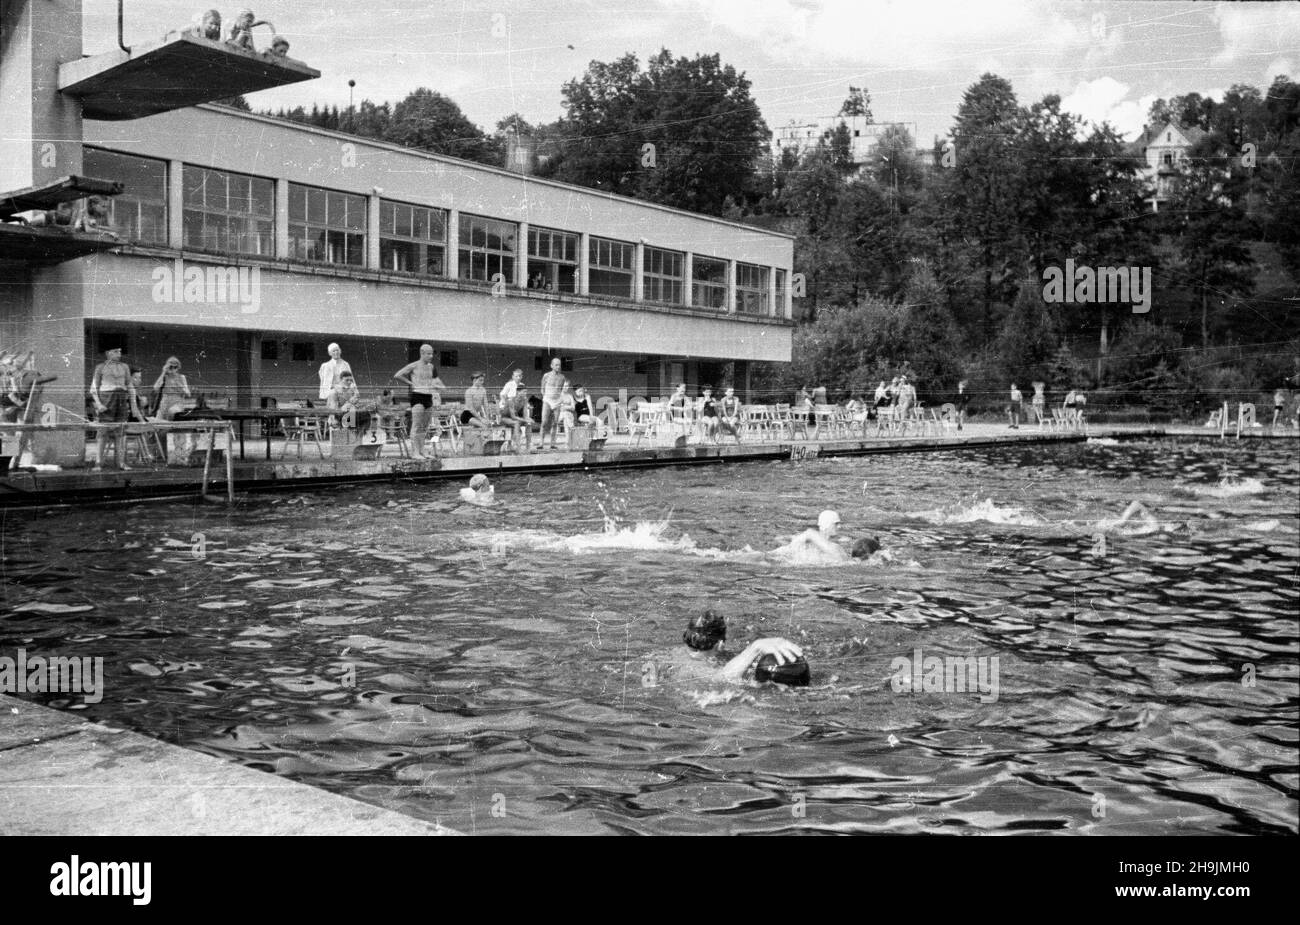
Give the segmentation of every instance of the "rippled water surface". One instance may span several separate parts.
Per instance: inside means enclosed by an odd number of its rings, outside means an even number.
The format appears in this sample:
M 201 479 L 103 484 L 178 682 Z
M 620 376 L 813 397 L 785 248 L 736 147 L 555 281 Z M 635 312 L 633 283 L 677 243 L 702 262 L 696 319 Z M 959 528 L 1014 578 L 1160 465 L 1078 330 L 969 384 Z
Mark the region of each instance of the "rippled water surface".
M 1252 833 L 1297 832 L 1298 494 L 1300 471 L 1295 444 L 1155 442 L 1078 445 L 498 479 L 496 508 L 461 505 L 451 483 L 246 497 L 236 509 L 172 504 L 4 514 L 0 652 L 104 656 L 107 693 L 98 705 L 71 696 L 27 695 L 172 742 L 475 833 L 699 833 L 805 831 L 945 832 Z M 688 616 L 711 604 L 729 615 L 734 650 L 759 636 L 784 635 L 802 644 L 814 671 L 809 689 L 728 685 L 684 676 L 680 632 Z M 878 535 L 894 561 L 798 567 L 764 555 L 829 507 L 840 511 L 847 536 Z M 983 703 L 978 693 L 893 690 L 894 659 L 922 654 L 999 659 L 997 700 Z M 1153 512 L 1150 529 L 1112 523 L 1134 497 Z

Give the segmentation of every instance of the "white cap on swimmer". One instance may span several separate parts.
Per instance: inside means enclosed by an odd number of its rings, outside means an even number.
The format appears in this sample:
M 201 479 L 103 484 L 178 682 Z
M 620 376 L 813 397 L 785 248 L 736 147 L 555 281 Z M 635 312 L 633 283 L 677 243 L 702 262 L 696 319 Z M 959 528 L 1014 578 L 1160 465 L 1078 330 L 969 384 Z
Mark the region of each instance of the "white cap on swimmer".
M 818 522 L 819 531 L 825 532 L 842 522 L 840 517 L 836 511 L 830 510 L 825 510 L 819 515 Z
M 480 473 L 472 477 L 469 483 L 469 487 L 473 490 L 477 491 L 485 486 L 490 482 L 486 475 Z

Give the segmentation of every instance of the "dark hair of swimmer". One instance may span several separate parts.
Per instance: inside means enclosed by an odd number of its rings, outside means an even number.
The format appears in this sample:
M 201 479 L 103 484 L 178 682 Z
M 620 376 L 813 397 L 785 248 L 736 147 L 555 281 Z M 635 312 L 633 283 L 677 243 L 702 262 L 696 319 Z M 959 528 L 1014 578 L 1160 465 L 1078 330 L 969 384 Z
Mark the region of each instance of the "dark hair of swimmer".
M 801 657 L 781 665 L 776 664 L 776 657 L 771 654 L 765 654 L 757 662 L 754 669 L 754 677 L 756 681 L 763 682 L 770 681 L 791 686 L 808 686 L 810 682 L 810 669 L 806 660 Z
M 856 558 L 868 558 L 874 553 L 878 551 L 881 547 L 879 540 L 873 537 L 866 537 L 857 541 L 852 550 L 852 556 Z
M 726 641 L 726 618 L 710 609 L 691 619 L 686 630 L 683 634 L 683 640 L 690 648 L 703 651 L 712 650 L 719 642 Z

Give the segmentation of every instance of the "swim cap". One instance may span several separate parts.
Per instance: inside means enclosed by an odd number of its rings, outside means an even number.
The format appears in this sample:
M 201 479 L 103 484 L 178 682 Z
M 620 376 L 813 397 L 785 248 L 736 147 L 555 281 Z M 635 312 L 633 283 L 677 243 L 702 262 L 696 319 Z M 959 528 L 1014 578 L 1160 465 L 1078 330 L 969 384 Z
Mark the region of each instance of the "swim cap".
M 866 537 L 857 541 L 853 547 L 852 552 L 852 556 L 856 558 L 868 558 L 882 547 L 880 543 L 875 537 Z
M 704 651 L 710 650 L 726 639 L 726 618 L 710 609 L 690 620 L 687 630 L 683 633 L 683 641 L 691 648 Z
M 489 478 L 485 475 L 480 473 L 472 477 L 469 483 L 470 488 L 477 491 L 489 483 Z
M 819 529 L 823 531 L 827 530 L 829 526 L 837 525 L 842 522 L 838 513 L 832 510 L 825 510 L 819 515 L 818 522 Z
M 761 682 L 770 681 L 791 686 L 808 686 L 810 682 L 810 667 L 804 658 L 799 657 L 794 660 L 778 666 L 775 655 L 765 654 L 760 658 L 755 667 L 755 680 Z

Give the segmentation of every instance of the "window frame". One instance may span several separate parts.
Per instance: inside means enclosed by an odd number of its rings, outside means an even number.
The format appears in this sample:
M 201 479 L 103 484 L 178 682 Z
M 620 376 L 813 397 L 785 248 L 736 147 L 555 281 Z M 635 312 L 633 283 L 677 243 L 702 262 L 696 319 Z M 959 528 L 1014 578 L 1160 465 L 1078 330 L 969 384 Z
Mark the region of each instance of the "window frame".
M 735 305 L 737 314 L 756 315 L 767 315 L 771 289 L 769 267 L 737 261 L 736 266 L 736 292 Z M 750 275 L 747 271 L 755 271 L 758 281 L 756 285 L 742 283 L 742 275 Z M 753 309 L 746 307 L 751 301 L 756 305 Z
M 519 224 L 508 220 L 466 213 L 460 213 L 457 244 L 458 254 L 457 278 L 459 282 L 488 285 L 493 285 L 492 276 L 498 272 L 503 275 L 506 286 L 516 288 L 516 269 L 518 257 Z M 475 222 L 498 224 L 511 230 L 508 235 L 501 232 L 498 236 L 503 244 L 508 240 L 511 245 L 511 249 L 489 247 L 491 234 L 490 225 L 483 225 L 482 243 L 475 243 Z M 473 275 L 475 267 L 475 255 L 482 256 L 483 277 Z
M 681 306 L 685 304 L 684 296 L 685 288 L 685 252 L 646 245 L 643 249 L 642 271 L 644 300 L 653 303 Z M 677 271 L 675 275 L 666 270 L 667 258 L 672 258 L 676 264 Z M 654 268 L 655 258 L 660 258 L 660 269 Z M 665 287 L 669 290 L 668 297 L 663 297 Z
M 633 300 L 635 295 L 636 260 L 635 255 L 636 245 L 628 242 L 593 235 L 589 237 L 588 256 L 588 295 L 599 298 Z M 627 282 L 626 296 L 619 292 L 596 292 L 593 283 L 593 278 L 596 274 L 612 279 L 626 276 Z M 602 262 L 601 253 L 602 247 L 609 262 Z M 620 264 L 615 264 L 613 260 L 616 252 L 619 256 Z M 625 266 L 620 263 L 626 258 Z
M 182 226 L 181 249 L 212 253 L 264 257 L 275 257 L 276 181 L 270 178 L 225 169 L 186 163 L 182 165 Z M 230 223 L 234 220 L 253 221 L 259 229 L 251 235 L 259 242 L 265 242 L 265 248 L 250 249 L 211 247 L 206 246 L 208 219 L 215 217 L 223 219 L 226 225 L 226 239 L 229 243 Z M 258 184 L 265 184 L 269 207 L 265 214 L 254 211 L 239 211 L 230 207 L 230 178 L 236 178 L 248 181 L 249 206 L 255 201 Z M 227 206 L 209 205 L 209 175 L 217 175 L 225 180 L 225 195 Z M 200 241 L 196 243 L 190 240 L 191 216 L 200 216 Z M 192 205 L 190 201 L 192 190 L 201 190 L 201 203 Z M 192 187 L 191 178 L 203 174 L 203 182 Z M 238 232 L 241 238 L 248 237 L 249 231 Z
M 725 259 L 696 254 L 693 258 L 692 275 L 692 307 L 725 312 L 728 306 L 729 274 L 729 263 Z M 698 275 L 701 267 L 706 264 L 718 264 L 721 268 L 721 282 L 700 279 Z M 710 304 L 714 299 L 701 299 L 702 292 L 718 292 L 721 296 L 721 305 Z
M 288 234 L 290 259 L 327 265 L 365 268 L 367 264 L 368 240 L 369 198 L 365 195 L 289 181 L 288 198 Z M 331 217 L 332 205 L 338 196 L 345 211 L 345 217 L 339 225 Z M 348 223 L 352 213 L 350 200 L 358 200 L 361 212 L 360 229 Z M 330 259 L 330 248 L 338 243 L 335 238 L 341 238 L 344 255 L 342 260 Z M 295 200 L 297 193 L 307 193 L 300 218 L 294 218 Z M 325 249 L 323 256 L 314 256 L 310 253 L 320 240 L 322 232 Z M 355 251 L 358 261 L 347 259 L 355 250 L 349 244 L 350 237 L 359 239 Z M 322 195 L 319 212 L 311 197 L 314 192 Z M 299 228 L 303 233 L 300 237 L 294 233 Z
M 392 273 L 402 273 L 425 278 L 448 278 L 447 267 L 448 228 L 450 221 L 449 211 L 438 207 L 381 198 L 379 206 L 379 269 Z M 388 266 L 385 247 L 386 241 L 419 249 L 418 255 L 422 258 L 413 262 L 413 266 L 419 266 L 423 269 L 399 269 Z M 441 218 L 441 237 L 417 236 L 416 210 L 427 213 L 425 217 L 426 228 L 432 234 L 435 216 Z M 441 272 L 433 273 L 427 270 L 430 252 L 437 250 L 441 256 Z M 400 230 L 399 209 L 410 209 L 409 234 L 403 234 Z M 386 207 L 391 207 L 393 214 L 392 231 L 385 231 L 384 214 Z
M 170 207 L 169 196 L 170 164 L 166 159 L 151 157 L 90 145 L 83 145 L 83 156 L 103 155 L 147 162 L 161 168 L 162 176 L 160 198 L 156 200 L 141 197 L 128 184 L 121 195 L 106 197 L 109 204 L 109 223 L 115 230 L 122 229 L 120 236 L 135 243 L 159 246 L 168 246 L 170 242 L 169 225 Z M 158 237 L 147 238 L 137 234 L 143 225 L 142 209 L 146 206 L 155 206 L 161 208 L 161 217 L 158 221 Z M 134 220 L 127 224 L 118 221 L 118 214 L 128 203 L 133 206 Z M 87 176 L 96 176 L 96 172 L 83 167 Z M 137 235 L 129 234 L 129 229 L 136 229 Z M 101 179 L 117 179 L 113 176 L 102 176 Z

